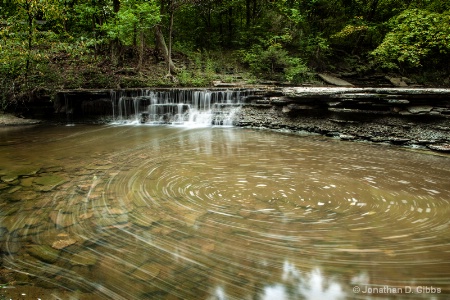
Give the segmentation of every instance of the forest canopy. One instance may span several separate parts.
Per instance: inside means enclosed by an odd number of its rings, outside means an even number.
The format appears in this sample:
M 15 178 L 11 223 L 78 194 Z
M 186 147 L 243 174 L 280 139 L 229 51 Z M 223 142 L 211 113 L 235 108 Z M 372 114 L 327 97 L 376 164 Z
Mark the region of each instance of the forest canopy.
M 368 0 L 236 0 L 224 1 L 202 0 L 99 0 L 2 0 L 0 5 L 0 90 L 3 97 L 9 97 L 20 91 L 43 85 L 57 88 L 131 86 L 177 83 L 177 84 L 206 85 L 218 73 L 241 68 L 257 79 L 279 80 L 297 83 L 307 80 L 312 72 L 345 70 L 359 73 L 379 71 L 399 73 L 403 75 L 432 72 L 448 76 L 450 43 L 450 2 L 441 0 Z M 107 73 L 112 69 L 132 76 L 119 82 L 114 81 Z M 160 66 L 159 81 L 151 76 L 150 64 Z

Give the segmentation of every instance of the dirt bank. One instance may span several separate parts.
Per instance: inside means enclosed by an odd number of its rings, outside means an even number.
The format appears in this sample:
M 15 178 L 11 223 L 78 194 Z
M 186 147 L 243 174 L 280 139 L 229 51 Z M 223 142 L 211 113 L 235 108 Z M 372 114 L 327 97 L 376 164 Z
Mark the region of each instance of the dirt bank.
M 40 120 L 21 118 L 23 117 L 18 117 L 12 114 L 4 113 L 0 112 L 0 126 L 10 126 L 29 125 L 38 124 L 42 122 Z

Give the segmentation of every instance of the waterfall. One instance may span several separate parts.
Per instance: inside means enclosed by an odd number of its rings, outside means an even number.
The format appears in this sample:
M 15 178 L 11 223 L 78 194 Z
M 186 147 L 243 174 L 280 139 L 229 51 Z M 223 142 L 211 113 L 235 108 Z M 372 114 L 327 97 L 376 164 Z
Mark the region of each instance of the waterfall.
M 112 99 L 114 119 L 116 123 L 125 124 L 165 124 L 195 126 L 208 126 L 215 125 L 232 126 L 236 115 L 240 108 L 245 102 L 246 97 L 254 94 L 256 90 L 203 90 L 181 89 L 173 89 L 169 90 L 140 90 L 126 91 L 110 94 L 115 97 Z

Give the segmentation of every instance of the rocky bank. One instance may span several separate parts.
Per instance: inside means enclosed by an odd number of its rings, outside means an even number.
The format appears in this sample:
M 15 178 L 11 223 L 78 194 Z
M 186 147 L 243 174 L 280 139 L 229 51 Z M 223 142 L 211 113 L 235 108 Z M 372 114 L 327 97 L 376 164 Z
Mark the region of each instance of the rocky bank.
M 253 127 L 301 133 L 306 132 L 324 135 L 345 140 L 352 140 L 387 143 L 410 147 L 429 149 L 437 151 L 450 152 L 450 89 L 440 88 L 382 87 L 371 88 L 349 87 L 287 87 L 261 86 L 240 86 L 239 90 L 252 90 L 251 96 L 244 97 L 240 102 L 241 108 L 235 117 L 234 125 L 242 127 Z M 33 109 L 27 109 L 35 113 L 29 117 L 67 123 L 69 119 L 77 122 L 100 123 L 108 122 L 113 111 L 112 105 L 117 99 L 119 94 L 128 95 L 136 94 L 137 89 L 117 90 L 76 90 L 60 91 L 53 102 L 34 103 Z M 35 124 L 40 121 L 21 118 L 0 114 L 0 125 L 12 125 Z M 234 90 L 232 87 L 221 90 Z
M 313 87 L 296 87 L 294 88 L 283 88 L 266 91 L 250 97 L 240 111 L 236 124 L 242 127 L 255 127 L 289 131 L 315 133 L 345 140 L 354 140 L 389 143 L 399 145 L 443 151 L 450 151 L 450 89 L 396 88 L 363 88 Z

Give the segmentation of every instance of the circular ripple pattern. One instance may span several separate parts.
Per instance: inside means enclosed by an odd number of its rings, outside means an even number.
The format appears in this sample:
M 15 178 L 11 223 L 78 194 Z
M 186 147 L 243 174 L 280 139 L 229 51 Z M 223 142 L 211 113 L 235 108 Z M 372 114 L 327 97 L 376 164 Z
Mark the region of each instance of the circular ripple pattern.
M 52 191 L 36 214 L 51 220 L 32 236 L 30 244 L 25 245 L 26 250 L 12 249 L 18 243 L 24 244 L 19 235 L 6 235 L 4 251 L 8 253 L 3 260 L 10 269 L 21 270 L 40 278 L 40 286 L 46 275 L 48 284 L 81 291 L 85 297 L 136 299 L 147 297 L 158 299 L 295 299 L 299 298 L 338 299 L 368 296 L 354 294 L 352 288 L 358 286 L 405 288 L 436 287 L 440 292 L 432 296 L 445 298 L 449 294 L 450 268 L 450 240 L 448 234 L 448 216 L 450 212 L 449 157 L 434 156 L 385 146 L 343 142 L 320 137 L 305 137 L 260 131 L 217 128 L 186 129 L 163 127 L 118 127 L 109 129 L 99 143 L 88 134 L 80 140 L 90 152 L 82 169 L 66 167 L 71 179 L 62 188 Z M 26 218 L 17 218 L 18 227 L 33 230 Z M 426 298 L 431 295 L 415 293 L 415 298 Z M 33 260 L 23 259 L 22 253 L 29 255 Z M 98 155 L 91 154 L 94 147 Z M 407 298 L 413 295 L 396 295 Z M 87 155 L 80 150 L 79 156 Z

